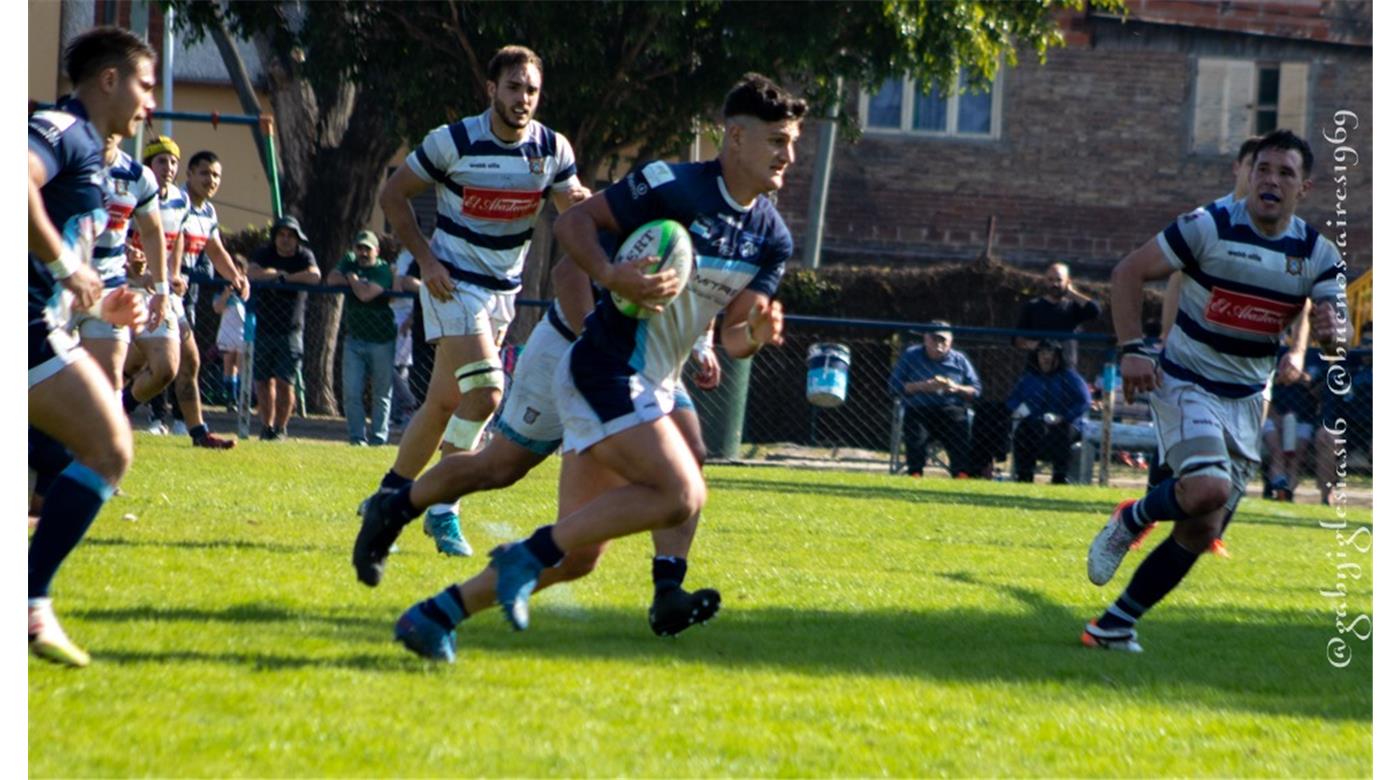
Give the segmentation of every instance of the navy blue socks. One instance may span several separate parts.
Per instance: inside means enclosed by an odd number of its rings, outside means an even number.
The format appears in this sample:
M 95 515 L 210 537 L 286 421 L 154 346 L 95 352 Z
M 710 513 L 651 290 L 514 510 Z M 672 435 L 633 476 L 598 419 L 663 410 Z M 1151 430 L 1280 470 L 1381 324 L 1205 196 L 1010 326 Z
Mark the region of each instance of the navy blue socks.
M 46 497 L 37 528 L 30 542 L 28 554 L 28 595 L 30 599 L 47 597 L 52 580 L 62 563 L 80 541 L 105 503 L 114 494 L 114 488 L 94 471 L 75 460 L 59 474 Z
M 1139 566 L 1129 584 L 1117 600 L 1097 620 L 1098 627 L 1106 629 L 1129 628 L 1143 615 L 1177 586 L 1197 561 L 1200 555 L 1184 548 L 1173 538 L 1168 538 L 1152 551 Z
M 657 596 L 682 586 L 687 572 L 687 559 L 673 556 L 654 556 L 652 563 L 652 578 Z
M 523 542 L 526 549 L 546 568 L 554 567 L 564 558 L 564 553 L 552 539 L 552 525 L 540 526 L 528 539 Z

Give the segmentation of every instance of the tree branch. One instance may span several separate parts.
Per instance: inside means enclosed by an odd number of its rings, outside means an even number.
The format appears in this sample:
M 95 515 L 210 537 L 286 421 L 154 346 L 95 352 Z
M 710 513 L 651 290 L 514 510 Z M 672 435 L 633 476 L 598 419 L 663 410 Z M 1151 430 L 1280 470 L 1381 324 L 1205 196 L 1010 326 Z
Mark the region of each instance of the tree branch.
M 221 11 L 216 7 L 212 10 L 217 21 L 208 29 L 219 52 L 236 93 L 241 107 L 245 113 L 256 116 L 263 112 L 245 64 Z M 269 170 L 266 147 L 259 125 L 254 125 L 249 128 L 264 171 Z

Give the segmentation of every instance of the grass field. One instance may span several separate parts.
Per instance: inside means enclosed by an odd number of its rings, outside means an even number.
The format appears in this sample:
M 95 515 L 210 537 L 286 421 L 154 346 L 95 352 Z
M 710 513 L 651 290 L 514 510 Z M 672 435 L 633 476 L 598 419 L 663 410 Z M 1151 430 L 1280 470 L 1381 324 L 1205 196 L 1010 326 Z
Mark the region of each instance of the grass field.
M 647 628 L 650 543 L 644 536 L 616 542 L 593 577 L 536 596 L 531 630 L 515 634 L 494 609 L 462 624 L 456 665 L 434 665 L 410 655 L 390 640 L 393 620 L 410 603 L 478 570 L 482 559 L 441 558 L 415 525 L 406 532 L 383 585 L 372 591 L 355 582 L 348 552 L 359 523 L 352 509 L 391 461 L 393 451 L 322 443 L 245 443 L 230 453 L 194 451 L 185 439 L 140 436 L 132 474 L 56 580 L 55 603 L 69 633 L 95 657 L 91 668 L 71 671 L 31 659 L 29 669 L 29 768 L 34 776 L 444 776 L 1172 775 L 1359 776 L 1371 774 L 1371 648 L 1357 641 L 1349 667 L 1332 669 L 1324 651 L 1335 631 L 1332 603 L 1318 592 L 1336 582 L 1334 534 L 1317 525 L 1333 515 L 1325 508 L 1246 502 L 1228 537 L 1234 559 L 1207 558 L 1141 626 L 1144 655 L 1109 654 L 1078 646 L 1081 626 L 1118 593 L 1143 553 L 1133 553 L 1111 585 L 1095 589 L 1084 577 L 1084 550 L 1121 491 L 771 469 L 711 468 L 711 495 L 686 584 L 720 588 L 725 608 L 712 623 L 674 640 L 657 640 Z M 463 527 L 479 552 L 552 518 L 556 459 L 514 488 L 465 501 Z M 1349 584 L 1351 612 L 1371 610 L 1371 569 Z M 1348 518 L 1369 526 L 1369 509 Z

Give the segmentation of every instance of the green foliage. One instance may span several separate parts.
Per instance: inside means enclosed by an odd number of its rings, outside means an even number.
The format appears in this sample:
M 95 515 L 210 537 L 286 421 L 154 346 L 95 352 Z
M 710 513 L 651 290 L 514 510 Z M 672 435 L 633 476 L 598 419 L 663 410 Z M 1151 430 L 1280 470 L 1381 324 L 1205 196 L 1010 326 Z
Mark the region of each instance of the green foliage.
M 31 776 L 293 777 L 306 776 L 1367 776 L 1371 771 L 1372 648 L 1360 642 L 1348 669 L 1332 669 L 1324 653 L 1336 617 L 1317 589 L 1336 583 L 1335 536 L 1317 523 L 1336 516 L 1327 508 L 1245 501 L 1230 530 L 1232 560 L 1209 557 L 1141 625 L 1144 655 L 1111 654 L 1078 647 L 1081 626 L 1110 600 L 1146 552 L 1133 553 L 1112 587 L 1094 589 L 1084 578 L 1083 550 L 1122 491 L 780 469 L 706 468 L 711 497 L 690 562 L 689 585 L 719 587 L 725 608 L 711 624 L 673 640 L 657 640 L 645 626 L 651 544 L 644 534 L 615 542 L 592 577 L 537 595 L 530 631 L 513 633 L 494 608 L 460 626 L 458 663 L 439 667 L 412 657 L 390 640 L 393 621 L 407 605 L 479 570 L 484 561 L 440 557 L 416 524 L 405 531 L 384 583 L 372 591 L 355 583 L 349 560 L 357 504 L 392 461 L 394 451 L 309 442 L 245 443 L 226 453 L 191 449 L 187 440 L 139 435 L 134 466 L 122 488 L 56 579 L 55 606 L 69 634 L 93 653 L 93 666 L 81 671 L 28 663 L 28 759 Z M 478 550 L 527 533 L 553 516 L 558 460 L 552 459 L 517 486 L 465 500 L 464 529 Z M 1348 586 L 1348 609 L 1371 610 L 1370 567 Z M 1371 512 L 1352 506 L 1348 521 L 1368 525 Z
M 644 158 L 680 152 L 715 113 L 729 87 L 746 71 L 761 71 L 811 97 L 817 112 L 838 101 L 837 78 L 876 88 L 885 78 L 907 72 L 929 88 L 956 92 L 960 67 L 989 83 L 1002 63 L 1017 65 L 1019 48 L 1031 51 L 1042 61 L 1049 48 L 1063 43 L 1053 14 L 1062 9 L 1082 8 L 1083 1 L 997 2 L 974 0 L 736 2 L 716 0 L 677 2 L 555 2 L 469 3 L 447 2 L 320 2 L 291 5 L 243 1 L 230 3 L 223 15 L 239 33 L 268 32 L 282 55 L 304 54 L 300 69 L 318 94 L 347 82 L 388 88 L 404 141 L 415 144 L 425 132 L 449 119 L 480 111 L 487 101 L 485 63 L 499 46 L 518 42 L 534 48 L 545 62 L 545 88 L 539 118 L 571 138 L 584 172 L 599 171 L 625 149 L 636 146 Z M 210 2 L 174 1 L 181 22 L 198 31 L 217 21 L 220 12 Z M 1097 7 L 1122 8 L 1121 0 L 1094 0 Z
M 785 310 L 789 313 L 817 316 L 825 316 L 834 315 L 842 294 L 842 287 L 830 278 L 812 269 L 794 269 L 784 274 L 776 297 L 783 302 Z

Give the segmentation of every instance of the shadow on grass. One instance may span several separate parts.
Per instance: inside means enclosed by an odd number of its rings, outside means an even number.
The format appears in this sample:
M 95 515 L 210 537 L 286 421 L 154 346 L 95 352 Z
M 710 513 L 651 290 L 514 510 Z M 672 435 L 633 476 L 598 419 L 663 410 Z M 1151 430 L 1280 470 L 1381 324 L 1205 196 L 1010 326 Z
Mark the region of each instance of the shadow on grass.
M 148 539 L 138 539 L 119 537 L 90 537 L 83 540 L 84 545 L 103 547 L 129 547 L 166 548 L 200 550 L 232 550 L 283 553 L 299 553 L 316 552 L 343 547 L 348 555 L 349 545 L 319 545 L 305 544 L 301 545 L 262 541 L 231 539 L 170 540 Z
M 357 639 L 379 642 L 390 636 L 393 614 L 386 612 L 373 618 L 361 612 L 340 611 L 336 612 L 297 610 L 278 605 L 241 604 L 220 609 L 189 607 L 138 607 L 107 609 L 72 609 L 67 613 L 87 621 L 112 623 L 151 622 L 162 623 L 189 622 L 202 624 L 221 623 L 244 627 L 254 624 L 283 624 L 306 627 L 307 632 L 316 631 L 315 623 L 341 632 L 349 632 Z M 344 633 L 336 633 L 336 640 L 347 638 Z
M 1024 608 L 1016 613 L 966 609 L 927 611 L 844 611 L 731 607 L 710 624 L 693 630 L 678 641 L 658 641 L 648 633 L 641 610 L 587 609 L 561 616 L 543 602 L 530 631 L 522 636 L 502 629 L 499 615 L 479 615 L 459 630 L 459 656 L 476 663 L 482 654 L 524 653 L 547 658 L 606 658 L 641 663 L 680 661 L 739 669 L 758 666 L 815 675 L 865 675 L 969 683 L 1066 686 L 1109 702 L 1124 698 L 1178 705 L 1369 723 L 1372 705 L 1370 646 L 1359 642 L 1351 668 L 1343 672 L 1329 667 L 1323 650 L 1333 630 L 1327 613 L 1175 609 L 1146 619 L 1142 640 L 1148 652 L 1137 656 L 1083 648 L 1077 639 L 1088 617 L 1027 588 L 986 585 L 965 572 L 938 575 L 950 582 L 992 587 L 1005 591 Z
M 856 500 L 879 499 L 924 504 L 941 504 L 1039 512 L 1059 512 L 1091 515 L 1105 520 L 1115 504 L 1111 501 L 1057 498 L 1021 493 L 987 493 L 950 490 L 939 488 L 908 487 L 862 484 L 816 483 L 739 479 L 721 476 L 707 478 L 708 485 L 713 488 L 764 493 L 781 493 L 808 496 L 828 496 Z M 1302 529 L 1318 529 L 1318 520 L 1310 518 L 1288 518 L 1246 510 L 1238 513 L 1236 520 L 1250 523 Z M 1370 528 L 1371 523 L 1350 519 L 1349 527 L 1365 526 Z
M 1085 649 L 1077 641 L 1087 616 L 1027 588 L 983 582 L 969 572 L 934 573 L 951 586 L 991 587 L 1022 609 L 1012 612 L 960 609 L 915 612 L 888 610 L 838 611 L 730 604 L 712 624 L 692 630 L 678 641 L 657 640 L 647 629 L 643 609 L 558 607 L 543 596 L 536 600 L 533 628 L 523 635 L 508 630 L 496 609 L 478 615 L 459 629 L 459 654 L 466 663 L 489 662 L 489 654 L 525 654 L 566 663 L 585 657 L 641 664 L 681 661 L 723 669 L 763 667 L 811 675 L 899 677 L 970 683 L 1067 686 L 1108 702 L 1125 697 L 1174 705 L 1369 722 L 1372 704 L 1370 646 L 1361 645 L 1349 670 L 1332 670 L 1324 656 L 1325 642 L 1333 634 L 1328 612 L 1169 609 L 1148 617 L 1142 630 L 1146 654 L 1132 655 Z M 248 604 L 215 610 L 185 607 L 73 610 L 74 617 L 99 622 L 157 621 L 224 622 L 255 631 L 258 624 L 282 624 L 301 635 L 333 634 L 335 639 L 382 644 L 384 651 L 348 655 L 245 651 L 98 651 L 99 660 L 123 664 L 223 664 L 260 671 L 322 667 L 393 673 L 423 669 L 426 663 L 396 648 L 390 639 L 392 616 L 386 613 L 297 611 L 279 606 Z

